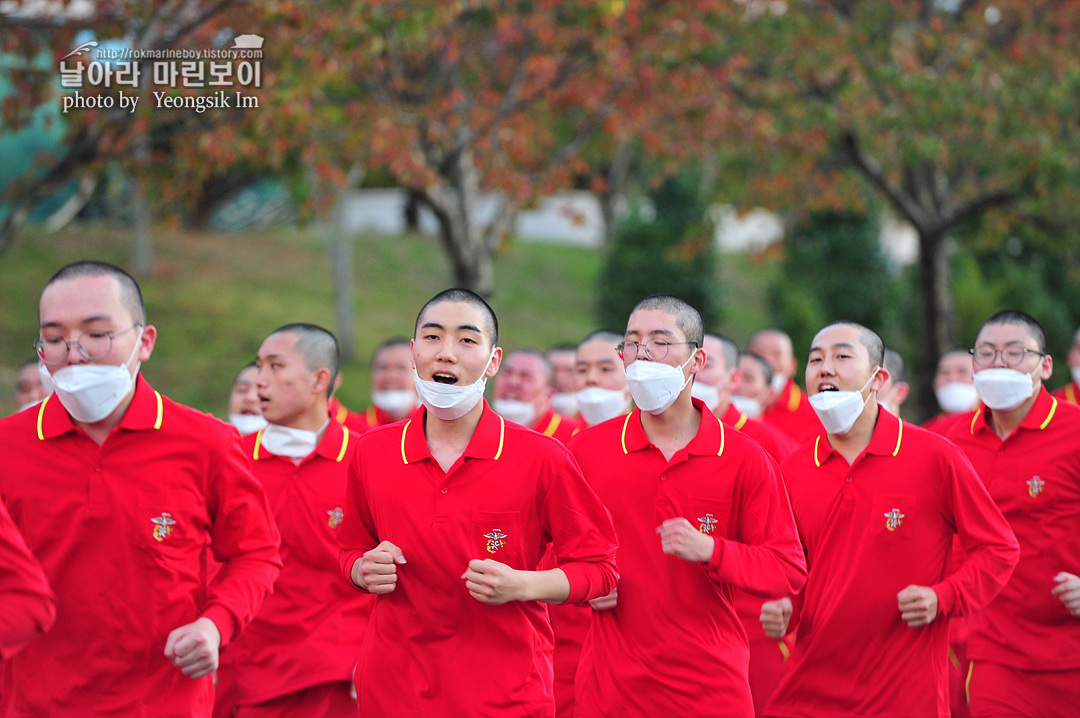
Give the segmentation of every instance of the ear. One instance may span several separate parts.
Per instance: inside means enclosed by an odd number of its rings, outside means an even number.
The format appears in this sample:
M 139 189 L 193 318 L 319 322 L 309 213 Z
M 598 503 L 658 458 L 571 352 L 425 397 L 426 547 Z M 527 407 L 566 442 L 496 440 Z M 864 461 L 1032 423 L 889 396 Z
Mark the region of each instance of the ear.
M 870 385 L 870 390 L 872 393 L 880 390 L 890 376 L 888 370 L 883 366 L 879 368 Z
M 706 350 L 702 347 L 695 348 L 695 354 L 694 359 L 690 366 L 690 374 L 692 375 L 697 373 L 704 369 L 707 359 L 707 355 Z
M 143 329 L 140 339 L 140 344 L 137 356 L 140 362 L 145 362 L 150 358 L 156 342 L 156 327 L 153 325 L 146 325 Z
M 726 387 L 729 393 L 733 394 L 741 383 L 742 381 L 742 371 L 736 367 L 732 372 Z
M 501 347 L 496 347 L 493 354 L 492 358 L 489 362 L 487 369 L 484 374 L 485 378 L 490 378 L 494 377 L 501 365 L 501 361 L 503 354 Z
M 1042 362 L 1038 376 L 1043 381 L 1049 380 L 1053 372 L 1053 362 L 1052 357 L 1048 354 L 1042 358 Z
M 315 372 L 315 383 L 313 387 L 312 393 L 319 396 L 325 395 L 330 387 L 330 372 L 328 368 L 322 367 Z M 340 381 L 335 380 L 334 384 L 335 390 L 340 383 Z M 339 373 L 336 378 L 339 380 L 341 375 Z

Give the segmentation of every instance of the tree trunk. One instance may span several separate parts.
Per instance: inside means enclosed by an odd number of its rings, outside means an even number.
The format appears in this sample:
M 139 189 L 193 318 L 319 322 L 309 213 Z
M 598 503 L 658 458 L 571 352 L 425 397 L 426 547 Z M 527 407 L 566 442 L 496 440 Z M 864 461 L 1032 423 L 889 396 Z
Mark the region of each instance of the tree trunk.
M 476 216 L 479 198 L 479 175 L 469 151 L 463 150 L 448 158 L 441 170 L 441 182 L 425 191 L 423 196 L 438 220 L 442 240 L 453 267 L 455 285 L 475 292 L 486 299 L 494 293 L 494 232 L 484 232 Z
M 959 346 L 959 335 L 952 281 L 950 241 L 944 233 L 931 233 L 919 228 L 920 299 L 923 324 L 921 350 L 922 377 L 931 377 L 941 355 Z M 922 381 L 917 388 L 920 405 L 929 410 L 937 405 L 931 382 Z
M 355 316 L 353 296 L 354 241 L 352 236 L 346 231 L 343 220 L 344 210 L 340 198 L 334 219 L 330 224 L 330 236 L 328 240 L 328 254 L 331 266 L 335 309 L 336 333 L 343 362 L 351 362 L 357 357 L 355 334 Z
M 132 249 L 133 253 L 132 266 L 132 275 L 140 281 L 151 278 L 153 269 L 153 253 L 151 231 L 151 220 L 152 214 L 148 197 L 147 181 L 145 175 L 148 170 L 150 152 L 148 131 L 140 131 L 133 141 L 134 156 L 136 168 L 134 195 Z

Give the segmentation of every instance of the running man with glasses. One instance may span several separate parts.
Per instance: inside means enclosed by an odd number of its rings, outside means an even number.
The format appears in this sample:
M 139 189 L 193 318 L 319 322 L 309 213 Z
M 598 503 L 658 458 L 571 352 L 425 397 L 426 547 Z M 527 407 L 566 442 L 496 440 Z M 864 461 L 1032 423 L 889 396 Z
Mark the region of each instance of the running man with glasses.
M 685 301 L 670 295 L 653 295 L 641 301 L 630 316 L 620 351 L 636 409 L 626 416 L 581 431 L 569 444 L 588 480 L 611 513 L 620 542 L 620 583 L 616 594 L 594 601 L 593 623 L 583 649 L 576 680 L 578 718 L 689 715 L 704 718 L 755 715 L 748 680 L 749 643 L 733 602 L 736 588 L 767 596 L 799 591 L 804 581 L 806 568 L 787 497 L 776 464 L 757 443 L 719 421 L 700 400 L 691 397 L 691 380 L 705 365 L 701 315 Z
M 984 405 L 969 422 L 955 424 L 947 436 L 965 452 L 1017 536 L 1022 556 L 1009 582 L 993 602 L 969 619 L 968 656 L 972 662 L 968 678 L 972 718 L 1007 716 L 1073 717 L 1080 702 L 1080 439 L 1080 408 L 1052 397 L 1042 385 L 1053 373 L 1044 330 L 1036 319 L 1021 311 L 1007 310 L 991 316 L 980 328 L 972 351 L 975 387 Z
M 279 573 L 278 537 L 263 490 L 252 475 L 237 432 L 228 424 L 162 397 L 140 376 L 138 366 L 152 355 L 157 329 L 147 322 L 139 286 L 125 271 L 103 262 L 80 262 L 61 269 L 44 287 L 39 304 L 40 335 L 34 345 L 56 391 L 37 408 L 0 420 L 0 496 L 33 553 L 39 559 L 58 600 L 54 629 L 3 664 L 0 716 L 211 716 L 218 652 L 255 614 Z M 204 555 L 208 546 L 222 566 L 212 584 L 206 585 Z

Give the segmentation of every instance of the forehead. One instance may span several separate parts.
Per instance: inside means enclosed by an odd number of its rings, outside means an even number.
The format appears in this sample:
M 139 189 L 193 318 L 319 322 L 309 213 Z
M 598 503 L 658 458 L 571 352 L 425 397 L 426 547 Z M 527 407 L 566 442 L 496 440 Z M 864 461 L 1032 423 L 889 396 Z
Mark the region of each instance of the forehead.
M 428 307 L 420 318 L 419 325 L 420 329 L 427 323 L 434 323 L 440 325 L 446 330 L 455 330 L 464 325 L 471 325 L 477 327 L 485 337 L 490 339 L 488 326 L 489 318 L 483 309 L 467 302 L 447 301 L 441 301 Z
M 40 379 L 38 367 L 35 365 L 26 365 L 19 372 L 19 381 L 23 381 L 30 380 L 39 381 Z
M 757 360 L 751 357 L 740 357 L 739 363 L 739 367 L 744 377 L 751 379 L 756 379 L 765 377 L 763 368 Z
M 376 364 L 402 363 L 407 364 L 411 361 L 411 352 L 409 346 L 407 345 L 395 345 L 383 348 L 378 353 L 376 359 Z
M 575 354 L 574 350 L 566 349 L 564 350 L 555 350 L 547 353 L 547 357 L 554 365 L 572 365 L 575 360 Z
M 636 333 L 644 337 L 657 333 L 663 333 L 672 335 L 678 338 L 685 338 L 682 331 L 678 328 L 676 315 L 661 309 L 642 309 L 634 312 L 630 315 L 626 331 L 627 334 Z
M 854 327 L 845 325 L 828 327 L 818 332 L 811 345 L 811 350 L 819 350 L 826 351 L 835 345 L 840 344 L 850 345 L 857 354 L 868 357 L 868 351 L 860 339 L 861 331 Z
M 709 360 L 715 360 L 720 366 L 726 366 L 723 354 L 721 341 L 705 335 L 703 342 L 703 347 Z
M 971 370 L 971 356 L 966 354 L 958 354 L 954 353 L 943 356 L 938 365 L 938 371 L 943 372 L 961 370 Z
M 258 371 L 258 367 L 251 366 L 243 369 L 238 375 L 235 382 L 237 384 L 254 382 Z
M 998 323 L 990 324 L 982 328 L 976 340 L 976 344 L 988 343 L 998 345 L 1003 345 L 1008 343 L 1017 342 L 1035 347 L 1035 340 L 1028 326 L 1023 323 Z
M 109 318 L 119 323 L 132 321 L 132 317 L 121 301 L 119 283 L 115 278 L 109 275 L 75 277 L 56 281 L 45 288 L 40 298 L 39 311 L 41 324 L 77 324 L 92 318 Z
M 750 342 L 748 348 L 754 353 L 760 354 L 769 353 L 783 353 L 787 351 L 791 351 L 790 343 L 784 335 L 774 332 L 765 332 L 755 336 Z
M 504 363 L 504 370 L 508 370 L 513 372 L 540 375 L 544 374 L 544 369 L 542 361 L 536 356 L 531 354 L 518 352 L 510 354 Z
M 611 360 L 617 362 L 621 361 L 615 343 L 608 340 L 596 339 L 585 342 L 577 348 L 576 361 L 589 363 L 606 360 Z
M 297 335 L 288 333 L 277 333 L 269 336 L 262 344 L 257 354 L 261 358 L 272 355 L 277 356 L 285 356 L 290 355 L 299 356 L 295 351 L 295 347 L 300 338 Z

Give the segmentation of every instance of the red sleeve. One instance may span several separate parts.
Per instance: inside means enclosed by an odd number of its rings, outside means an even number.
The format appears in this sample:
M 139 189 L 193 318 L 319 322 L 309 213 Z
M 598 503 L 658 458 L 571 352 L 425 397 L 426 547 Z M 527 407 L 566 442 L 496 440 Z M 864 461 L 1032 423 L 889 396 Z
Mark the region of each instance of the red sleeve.
M 215 469 L 210 479 L 211 547 L 215 560 L 222 564 L 210 584 L 207 604 L 201 616 L 211 619 L 218 628 L 224 645 L 253 619 L 276 580 L 282 565 L 279 553 L 280 537 L 263 489 L 253 475 L 239 436 L 234 430 L 220 440 L 221 450 L 213 464 Z
M 732 510 L 738 518 L 736 539 L 716 538 L 713 554 L 705 567 L 713 581 L 734 586 L 760 596 L 774 598 L 798 593 L 806 582 L 807 574 L 806 562 L 788 498 L 777 465 L 756 443 L 748 442 L 747 453 L 738 469 L 738 490 Z
M 563 450 L 559 461 L 552 461 L 545 473 L 546 484 L 543 499 L 545 529 L 551 536 L 555 561 L 567 576 L 570 586 L 570 593 L 564 604 L 582 603 L 591 599 L 610 594 L 616 585 L 618 578 L 615 556 L 617 544 L 610 514 L 584 479 L 576 459 L 568 450 Z
M 0 503 L 0 658 L 7 660 L 34 638 L 47 632 L 55 622 L 56 599 L 49 586 L 42 567 L 30 552 L 25 542 L 4 506 Z
M 938 596 L 939 614 L 947 616 L 968 615 L 987 605 L 1005 585 L 1020 557 L 1019 545 L 1011 528 L 994 501 L 987 491 L 967 458 L 956 449 L 943 470 L 946 480 L 943 485 L 942 503 L 946 518 L 953 524 L 966 558 L 956 571 L 931 587 Z
M 361 478 L 361 451 L 355 451 L 348 469 L 346 488 L 346 501 L 343 520 L 338 533 L 338 537 L 341 548 L 339 552 L 339 563 L 343 577 L 348 584 L 357 590 L 365 591 L 352 581 L 351 574 L 353 565 L 365 552 L 374 548 L 379 543 L 366 497 L 366 493 Z

